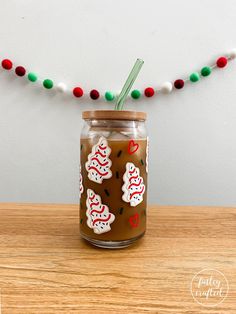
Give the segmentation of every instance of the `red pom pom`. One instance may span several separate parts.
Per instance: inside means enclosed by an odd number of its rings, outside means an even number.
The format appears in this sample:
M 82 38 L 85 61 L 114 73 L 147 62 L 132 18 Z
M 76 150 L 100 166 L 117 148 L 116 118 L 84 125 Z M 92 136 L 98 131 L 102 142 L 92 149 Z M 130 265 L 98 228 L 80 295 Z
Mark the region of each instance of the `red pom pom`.
M 4 59 L 2 62 L 2 67 L 7 70 L 10 70 L 11 69 L 13 65 L 11 60 L 7 59 Z
M 145 89 L 144 92 L 145 96 L 148 97 L 152 97 L 153 96 L 155 92 L 153 88 L 151 87 L 149 87 Z
M 176 81 L 175 79 L 174 86 L 176 89 L 182 89 L 184 86 L 184 80 L 180 79 L 177 79 Z
M 228 61 L 227 58 L 223 57 L 219 57 L 221 58 L 218 58 L 217 63 L 216 61 L 217 67 L 222 68 L 226 66 Z
M 24 76 L 26 72 L 25 68 L 22 66 L 17 66 L 15 69 L 15 71 L 16 75 L 20 76 Z
M 90 95 L 91 99 L 95 100 L 99 98 L 100 95 L 98 91 L 94 89 L 92 91 L 91 89 Z
M 83 95 L 83 89 L 79 87 L 75 87 L 73 90 L 73 93 L 75 97 L 82 97 Z

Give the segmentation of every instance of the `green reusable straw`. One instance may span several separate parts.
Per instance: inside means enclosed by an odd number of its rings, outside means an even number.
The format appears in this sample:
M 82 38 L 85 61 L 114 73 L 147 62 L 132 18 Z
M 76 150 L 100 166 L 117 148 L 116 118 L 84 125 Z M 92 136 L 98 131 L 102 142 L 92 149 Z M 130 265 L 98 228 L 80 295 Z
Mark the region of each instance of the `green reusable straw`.
M 122 110 L 126 98 L 130 90 L 142 67 L 144 63 L 144 61 L 140 59 L 137 59 L 126 81 L 117 99 L 116 103 L 115 110 Z

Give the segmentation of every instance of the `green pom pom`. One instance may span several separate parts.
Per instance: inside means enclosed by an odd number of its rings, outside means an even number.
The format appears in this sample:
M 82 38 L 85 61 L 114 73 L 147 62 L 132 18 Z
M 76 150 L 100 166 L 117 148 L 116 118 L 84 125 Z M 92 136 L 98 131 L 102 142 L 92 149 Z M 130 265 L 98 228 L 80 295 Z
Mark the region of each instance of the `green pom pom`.
M 201 70 L 201 75 L 205 77 L 211 74 L 211 70 L 212 71 L 210 67 L 206 66 L 207 67 L 203 67 Z
M 191 82 L 195 82 L 199 81 L 200 78 L 199 73 L 195 72 L 191 74 L 189 78 Z
M 49 79 L 45 79 L 43 82 L 43 86 L 47 89 L 51 89 L 53 86 L 53 81 Z
M 141 92 L 138 90 L 133 90 L 131 93 L 131 97 L 134 99 L 139 99 L 141 96 Z
M 28 80 L 32 82 L 36 82 L 38 78 L 36 74 L 32 72 L 28 73 Z
M 115 97 L 113 93 L 109 91 L 108 90 L 105 94 L 105 99 L 108 101 L 112 101 Z

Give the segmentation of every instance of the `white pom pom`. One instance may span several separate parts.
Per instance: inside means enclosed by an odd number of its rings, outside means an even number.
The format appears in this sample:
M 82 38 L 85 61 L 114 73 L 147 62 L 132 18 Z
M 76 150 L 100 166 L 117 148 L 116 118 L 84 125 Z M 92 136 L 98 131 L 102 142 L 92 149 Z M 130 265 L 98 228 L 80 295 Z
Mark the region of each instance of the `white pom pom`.
M 56 87 L 56 89 L 60 92 L 66 92 L 67 91 L 67 87 L 65 83 L 61 82 L 59 82 Z
M 165 93 L 166 94 L 170 93 L 171 92 L 173 87 L 171 82 L 165 82 L 161 87 L 161 92 Z
M 229 53 L 229 57 L 233 59 L 236 58 L 236 48 L 234 49 L 232 49 Z

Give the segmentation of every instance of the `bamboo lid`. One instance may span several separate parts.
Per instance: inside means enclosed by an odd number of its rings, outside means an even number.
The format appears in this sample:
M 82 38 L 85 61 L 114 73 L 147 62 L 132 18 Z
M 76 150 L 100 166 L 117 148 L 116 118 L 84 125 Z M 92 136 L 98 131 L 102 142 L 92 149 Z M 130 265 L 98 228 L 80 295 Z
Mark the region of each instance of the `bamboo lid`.
M 115 110 L 96 110 L 92 111 L 86 111 L 82 112 L 82 118 L 85 120 L 93 120 L 91 119 L 100 120 L 128 120 L 141 121 L 145 121 L 146 119 L 146 113 L 144 112 L 129 111 Z

